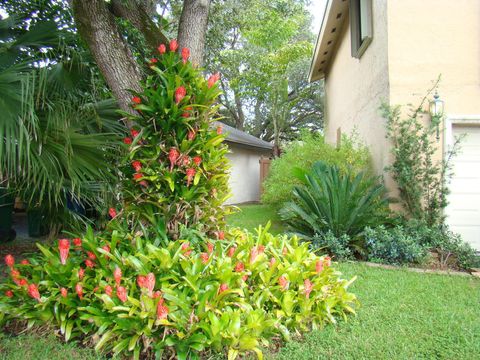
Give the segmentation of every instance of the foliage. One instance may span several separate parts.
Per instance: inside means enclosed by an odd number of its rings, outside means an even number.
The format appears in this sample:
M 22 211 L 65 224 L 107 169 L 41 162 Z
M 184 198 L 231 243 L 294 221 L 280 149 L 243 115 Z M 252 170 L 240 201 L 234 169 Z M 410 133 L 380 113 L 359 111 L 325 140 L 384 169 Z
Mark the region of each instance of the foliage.
M 125 141 L 129 150 L 122 170 L 124 207 L 126 213 L 142 220 L 152 222 L 152 217 L 161 218 L 165 220 L 169 234 L 176 238 L 181 224 L 188 226 L 203 225 L 204 231 L 217 232 L 223 228 L 225 212 L 229 209 L 222 206 L 228 195 L 228 161 L 226 157 L 227 147 L 222 143 L 224 139 L 221 126 L 214 122 L 218 115 L 215 100 L 219 94 L 217 84 L 217 75 L 211 75 L 207 81 L 201 75 L 200 71 L 191 64 L 186 53 L 181 57 L 175 50 L 160 54 L 160 58 L 151 60 L 151 72 L 143 85 L 143 92 L 134 94 L 133 106 L 138 112 L 139 116 L 125 115 L 135 124 Z
M 16 18 L 8 18 L 0 21 L 2 40 L 0 62 L 0 107 L 3 117 L 0 127 L 0 183 L 7 186 L 27 203 L 30 208 L 39 207 L 50 217 L 50 221 L 62 223 L 72 215 L 66 209 L 68 199 L 80 200 L 84 206 L 94 206 L 98 208 L 105 198 L 104 191 L 107 185 L 114 181 L 112 159 L 119 148 L 116 144 L 122 130 L 114 101 L 86 94 L 96 87 L 91 81 L 94 76 L 80 55 L 59 57 L 52 65 L 44 57 L 45 48 L 57 53 L 62 51 L 60 43 L 68 40 L 68 35 L 58 30 L 53 22 L 38 22 L 26 30 L 21 29 Z
M 400 106 L 393 107 L 383 104 L 381 108 L 384 116 L 387 121 L 387 138 L 393 143 L 392 152 L 394 159 L 393 164 L 386 168 L 392 175 L 399 189 L 401 203 L 410 218 L 426 221 L 428 225 L 442 224 L 444 220 L 443 211 L 448 204 L 447 197 L 449 192 L 448 183 L 452 175 L 451 169 L 452 159 L 458 151 L 461 138 L 457 138 L 453 145 L 447 152 L 446 156 L 440 161 L 435 161 L 435 154 L 439 151 L 437 144 L 440 135 L 438 128 L 442 120 L 439 116 L 435 116 L 426 124 L 423 108 L 426 100 L 433 89 L 431 89 L 416 108 L 410 109 L 410 113 L 406 117 L 402 118 Z
M 300 244 L 298 239 L 272 235 L 260 227 L 257 236 L 237 230 L 224 241 L 193 237 L 171 242 L 165 247 L 157 247 L 151 238 L 152 233 L 131 233 L 114 221 L 109 230 L 102 235 L 95 235 L 90 228 L 81 240 L 59 240 L 59 248 L 39 246 L 42 254 L 29 260 L 29 264 L 15 263 L 12 258 L 5 261 L 10 268 L 11 278 L 1 288 L 0 312 L 7 319 L 27 319 L 30 326 L 47 322 L 59 327 L 66 340 L 83 336 L 87 342 L 93 341 L 98 351 L 128 354 L 137 358 L 141 355 L 172 356 L 172 351 L 179 359 L 198 358 L 198 353 L 208 349 L 219 351 L 227 349 L 231 359 L 254 350 L 261 358 L 260 346 L 265 345 L 270 337 L 281 334 L 287 340 L 294 331 L 320 328 L 353 311 L 355 296 L 346 291 L 350 282 L 343 280 L 329 265 L 329 260 L 310 253 L 307 243 Z M 22 286 L 22 280 L 29 284 Z
M 221 72 L 223 93 L 220 97 L 221 109 L 227 123 L 269 141 L 275 138 L 288 139 L 296 138 L 301 128 L 320 129 L 323 124 L 323 87 L 307 82 L 314 37 L 310 29 L 311 18 L 307 8 L 308 2 L 303 0 L 227 0 L 212 3 L 209 16 L 205 60 L 207 69 Z M 288 93 L 287 97 L 283 96 L 284 90 Z
M 292 142 L 286 146 L 281 157 L 273 160 L 270 168 L 269 175 L 263 184 L 264 188 L 264 192 L 262 196 L 262 202 L 279 206 L 292 199 L 292 191 L 295 185 L 302 183 L 293 175 L 292 164 L 304 170 L 309 170 L 316 161 L 322 161 L 330 165 L 336 165 L 344 173 L 349 167 L 354 171 L 370 171 L 371 164 L 368 149 L 359 142 L 354 133 L 351 137 L 345 136 L 342 139 L 341 145 L 338 149 L 327 143 L 322 135 L 307 132 L 303 132 L 299 140 Z
M 329 254 L 340 260 L 344 260 L 348 259 L 352 257 L 352 251 L 349 246 L 350 246 L 352 240 L 346 233 L 338 237 L 334 235 L 330 230 L 324 233 L 315 234 L 312 238 L 312 245 L 314 248 L 321 249 L 325 251 Z
M 427 253 L 427 248 L 423 245 L 419 234 L 411 233 L 407 232 L 401 225 L 387 230 L 384 226 L 380 226 L 374 229 L 368 228 L 365 229 L 365 235 L 367 251 L 367 258 L 369 261 L 393 264 L 404 264 L 421 263 L 425 260 Z
M 313 236 L 330 231 L 337 238 L 347 234 L 352 240 L 349 247 L 354 247 L 361 252 L 363 245 L 358 237 L 366 226 L 374 226 L 384 223 L 388 215 L 388 203 L 384 186 L 378 183 L 378 179 L 370 176 L 363 172 L 355 173 L 349 170 L 343 174 L 336 166 L 328 165 L 322 162 L 316 162 L 310 171 L 299 170 L 296 175 L 302 182 L 302 186 L 296 186 L 293 191 L 293 200 L 285 205 L 281 211 L 281 215 L 295 233 L 310 240 Z

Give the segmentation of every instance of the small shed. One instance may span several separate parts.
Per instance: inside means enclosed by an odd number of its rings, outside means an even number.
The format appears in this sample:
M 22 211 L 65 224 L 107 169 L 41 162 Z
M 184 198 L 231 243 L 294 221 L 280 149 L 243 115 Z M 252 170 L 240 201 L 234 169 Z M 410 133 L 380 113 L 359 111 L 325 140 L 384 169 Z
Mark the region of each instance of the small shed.
M 226 202 L 228 204 L 238 204 L 250 202 L 255 202 L 260 201 L 262 181 L 268 172 L 268 166 L 273 153 L 273 145 L 256 137 L 222 123 L 218 123 L 223 127 L 223 131 L 226 135 L 226 142 L 229 148 L 229 152 L 227 156 L 231 163 L 230 176 L 229 184 L 231 189 L 232 195 Z

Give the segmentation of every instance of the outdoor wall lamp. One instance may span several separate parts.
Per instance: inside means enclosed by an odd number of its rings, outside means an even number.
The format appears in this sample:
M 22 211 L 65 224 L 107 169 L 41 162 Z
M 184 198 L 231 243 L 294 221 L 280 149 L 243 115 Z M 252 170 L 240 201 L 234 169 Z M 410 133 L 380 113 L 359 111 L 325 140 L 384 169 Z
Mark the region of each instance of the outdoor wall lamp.
M 436 126 L 436 138 L 438 141 L 440 137 L 439 132 L 440 123 L 442 119 L 444 111 L 444 101 L 439 99 L 438 91 L 436 90 L 432 101 L 429 102 L 430 112 L 431 117 L 433 126 Z

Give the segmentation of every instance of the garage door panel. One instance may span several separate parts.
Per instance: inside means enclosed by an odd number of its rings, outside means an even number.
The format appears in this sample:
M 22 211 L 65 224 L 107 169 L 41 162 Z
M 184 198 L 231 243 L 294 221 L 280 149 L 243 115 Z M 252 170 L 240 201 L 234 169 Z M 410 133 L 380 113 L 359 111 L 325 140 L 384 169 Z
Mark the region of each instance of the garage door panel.
M 458 154 L 454 159 L 453 170 L 453 176 L 450 186 L 451 193 L 448 198 L 449 204 L 446 210 L 447 222 L 453 231 L 459 233 L 465 241 L 469 242 L 474 247 L 480 251 L 480 127 L 472 126 L 464 126 L 454 125 L 452 130 L 454 136 L 466 134 L 461 143 L 461 148 Z

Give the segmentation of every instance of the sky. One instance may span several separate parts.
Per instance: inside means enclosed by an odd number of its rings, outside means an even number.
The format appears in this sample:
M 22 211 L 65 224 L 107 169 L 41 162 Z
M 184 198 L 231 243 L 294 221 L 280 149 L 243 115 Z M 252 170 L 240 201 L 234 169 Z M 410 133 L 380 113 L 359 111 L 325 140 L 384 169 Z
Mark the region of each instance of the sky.
M 328 0 L 312 0 L 310 7 L 309 5 L 310 11 L 314 17 L 312 24 L 312 31 L 316 34 L 318 34 L 325 9 Z

